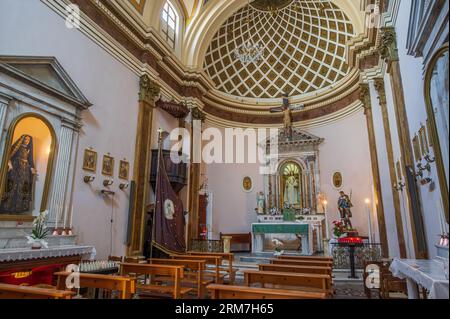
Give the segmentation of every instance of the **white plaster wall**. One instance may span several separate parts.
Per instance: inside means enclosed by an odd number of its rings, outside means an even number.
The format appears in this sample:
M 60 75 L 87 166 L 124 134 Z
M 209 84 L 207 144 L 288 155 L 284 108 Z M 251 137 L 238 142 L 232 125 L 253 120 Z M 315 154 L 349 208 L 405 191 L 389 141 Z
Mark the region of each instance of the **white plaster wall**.
M 406 108 L 408 116 L 411 137 L 420 130 L 421 125 L 426 123 L 427 115 L 425 106 L 423 76 L 424 72 L 423 59 L 414 57 L 407 55 L 406 46 L 411 1 L 401 1 L 400 4 L 398 19 L 396 25 L 400 62 L 405 96 Z M 430 185 L 424 186 L 419 186 L 423 207 L 425 228 L 429 253 L 429 257 L 433 258 L 436 254 L 435 245 L 441 232 L 441 225 L 439 216 L 442 212 L 441 196 L 439 188 L 439 183 L 435 164 L 432 164 L 432 171 L 430 176 L 435 183 L 435 189 L 431 190 Z M 435 39 L 431 36 L 430 43 L 436 44 Z M 446 28 L 443 32 L 448 34 L 448 24 Z M 439 49 L 439 44 L 437 44 L 435 49 Z
M 362 235 L 368 235 L 368 222 L 365 201 L 366 197 L 372 200 L 372 184 L 371 165 L 365 116 L 362 110 L 333 123 L 322 126 L 310 128 L 303 130 L 326 139 L 319 149 L 320 155 L 320 175 L 321 189 L 327 196 L 329 203 L 328 207 L 329 215 L 330 233 L 332 228 L 332 221 L 340 219 L 337 208 L 338 192 L 332 185 L 332 176 L 334 172 L 341 171 L 344 179 L 343 190 L 348 193 L 352 192 L 352 198 L 354 206 L 352 222 Z M 217 238 L 219 232 L 230 233 L 245 233 L 251 231 L 251 223 L 256 222 L 256 215 L 254 211 L 256 204 L 256 193 L 264 189 L 264 177 L 259 174 L 259 164 L 213 164 L 205 165 L 209 189 L 213 194 L 212 227 L 213 237 Z M 242 178 L 247 175 L 253 178 L 254 186 L 252 193 L 245 193 L 241 188 Z
M 1 0 L 0 5 L 0 55 L 55 56 L 92 104 L 94 105 L 82 114 L 84 125 L 81 130 L 76 167 L 73 204 L 73 220 L 74 230 L 80 244 L 95 245 L 99 258 L 105 258 L 108 254 L 121 255 L 125 254 L 124 244 L 126 231 L 129 197 L 127 192 L 119 191 L 117 173 L 119 161 L 124 158 L 130 161 L 132 170 L 134 158 L 136 129 L 138 109 L 137 97 L 140 79 L 79 31 L 67 29 L 63 19 L 38 0 L 19 1 L 15 0 Z M 110 189 L 117 192 L 113 199 L 103 197 L 99 192 L 103 187 L 103 179 L 100 174 L 102 156 L 108 152 L 116 159 L 114 184 Z M 99 154 L 97 178 L 90 186 L 83 183 L 82 158 L 84 149 L 92 146 Z M 110 219 L 113 214 L 112 237 Z

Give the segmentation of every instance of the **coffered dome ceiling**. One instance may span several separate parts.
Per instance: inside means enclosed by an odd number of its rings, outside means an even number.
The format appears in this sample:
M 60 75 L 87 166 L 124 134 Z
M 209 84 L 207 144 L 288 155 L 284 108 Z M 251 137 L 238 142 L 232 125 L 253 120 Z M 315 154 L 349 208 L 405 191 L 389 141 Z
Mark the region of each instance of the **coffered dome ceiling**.
M 278 1 L 285 4 L 278 7 L 276 13 L 267 11 L 263 0 L 258 0 L 252 5 L 244 7 L 232 15 L 217 31 L 206 53 L 204 64 L 204 70 L 214 83 L 218 91 L 232 96 L 263 99 L 279 97 L 285 92 L 292 96 L 297 96 L 326 88 L 342 79 L 350 72 L 345 62 L 346 43 L 354 34 L 353 26 L 342 10 L 328 0 L 308 0 Z M 264 59 L 256 64 L 243 65 L 234 55 L 234 50 L 249 39 L 265 46 Z

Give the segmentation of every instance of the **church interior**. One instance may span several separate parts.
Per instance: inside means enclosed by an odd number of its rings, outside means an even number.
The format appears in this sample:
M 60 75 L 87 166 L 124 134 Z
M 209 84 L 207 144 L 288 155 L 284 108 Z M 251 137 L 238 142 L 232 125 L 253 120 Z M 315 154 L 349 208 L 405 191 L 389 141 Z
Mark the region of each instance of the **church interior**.
M 445 299 L 449 299 L 449 0 L 0 0 L 0 299 Z

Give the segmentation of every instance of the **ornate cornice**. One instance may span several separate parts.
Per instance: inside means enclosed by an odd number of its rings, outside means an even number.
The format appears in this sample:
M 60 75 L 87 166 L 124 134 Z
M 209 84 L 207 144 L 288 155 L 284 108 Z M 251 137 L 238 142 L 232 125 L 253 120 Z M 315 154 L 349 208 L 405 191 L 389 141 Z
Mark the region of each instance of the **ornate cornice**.
M 157 107 L 165 111 L 174 117 L 174 118 L 183 119 L 189 114 L 189 110 L 186 105 L 172 101 L 168 102 L 169 101 L 164 101 L 160 99 L 155 103 L 156 107 Z
M 378 78 L 374 79 L 374 85 L 378 93 L 378 99 L 381 105 L 386 105 L 387 103 L 385 88 L 384 78 Z
M 160 94 L 160 87 L 156 82 L 151 80 L 148 76 L 149 75 L 143 75 L 140 79 L 139 101 L 147 103 L 153 106 L 155 106 L 155 101 L 156 97 Z

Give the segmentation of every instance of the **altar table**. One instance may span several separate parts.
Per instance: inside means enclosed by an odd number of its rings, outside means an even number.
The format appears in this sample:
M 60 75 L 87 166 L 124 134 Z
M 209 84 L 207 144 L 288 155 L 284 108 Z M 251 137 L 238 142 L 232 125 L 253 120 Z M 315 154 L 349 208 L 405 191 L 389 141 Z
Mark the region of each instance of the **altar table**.
M 289 223 L 285 222 L 283 223 L 256 223 L 252 224 L 252 245 L 254 253 L 263 252 L 264 240 L 264 234 L 291 234 L 300 235 L 302 242 L 302 255 L 313 255 L 312 249 L 313 245 L 312 227 L 307 223 Z
M 444 271 L 444 266 L 443 259 L 439 258 L 432 260 L 408 260 L 395 258 L 391 265 L 390 269 L 394 276 L 401 279 L 406 279 L 407 283 L 409 299 L 419 299 L 419 295 L 418 284 L 429 291 L 429 299 L 449 299 L 449 280 L 445 278 Z

